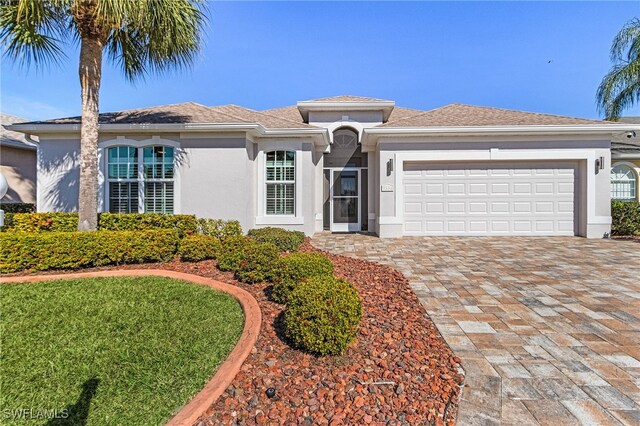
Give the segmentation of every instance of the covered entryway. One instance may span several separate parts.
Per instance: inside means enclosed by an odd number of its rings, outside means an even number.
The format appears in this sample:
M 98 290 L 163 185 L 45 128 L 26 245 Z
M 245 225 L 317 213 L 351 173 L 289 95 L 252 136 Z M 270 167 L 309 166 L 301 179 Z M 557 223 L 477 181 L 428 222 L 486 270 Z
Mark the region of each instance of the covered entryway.
M 576 197 L 577 163 L 539 163 L 526 162 L 514 163 L 486 162 L 464 163 L 404 162 L 403 172 L 403 195 L 402 199 L 404 235 L 526 235 L 549 236 L 572 236 L 577 234 L 575 216 L 577 202 Z

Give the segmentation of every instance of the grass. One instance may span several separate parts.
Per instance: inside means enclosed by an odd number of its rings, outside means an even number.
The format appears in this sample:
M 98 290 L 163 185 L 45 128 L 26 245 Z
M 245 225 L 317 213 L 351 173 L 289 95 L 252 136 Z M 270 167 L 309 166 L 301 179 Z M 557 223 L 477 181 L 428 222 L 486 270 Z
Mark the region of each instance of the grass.
M 115 277 L 58 281 L 0 286 L 0 424 L 93 425 L 145 425 L 162 424 L 202 388 L 233 348 L 242 332 L 244 320 L 240 304 L 227 294 L 181 281 L 158 277 Z M 27 420 L 14 418 L 19 409 L 30 409 L 26 417 L 48 416 L 43 410 L 57 410 L 58 415 L 68 412 L 69 418 L 50 421 L 44 418 Z

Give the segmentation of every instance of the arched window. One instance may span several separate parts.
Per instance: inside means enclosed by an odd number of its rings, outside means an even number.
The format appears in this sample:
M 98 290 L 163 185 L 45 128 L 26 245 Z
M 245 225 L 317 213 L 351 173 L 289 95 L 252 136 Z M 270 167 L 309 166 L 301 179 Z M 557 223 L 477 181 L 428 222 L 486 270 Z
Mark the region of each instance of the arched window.
M 615 165 L 611 170 L 611 198 L 615 200 L 623 200 L 627 201 L 636 200 L 637 176 L 632 168 L 623 164 Z
M 109 211 L 115 213 L 173 213 L 174 207 L 174 148 L 167 146 L 151 146 L 138 148 L 130 146 L 116 146 L 108 148 L 107 161 L 107 172 Z
M 278 150 L 274 151 L 266 152 L 265 177 L 265 203 L 267 215 L 295 215 L 295 151 L 290 151 Z

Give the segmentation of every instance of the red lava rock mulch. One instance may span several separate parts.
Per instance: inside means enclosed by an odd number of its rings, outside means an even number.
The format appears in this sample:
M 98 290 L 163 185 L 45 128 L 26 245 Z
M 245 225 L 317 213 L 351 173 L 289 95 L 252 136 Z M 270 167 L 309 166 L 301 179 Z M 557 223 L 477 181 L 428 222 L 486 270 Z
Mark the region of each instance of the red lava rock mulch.
M 284 341 L 281 320 L 284 306 L 268 300 L 269 284 L 246 284 L 235 281 L 232 274 L 219 271 L 213 261 L 190 263 L 176 261 L 167 263 L 97 268 L 92 270 L 142 268 L 167 269 L 209 277 L 241 287 L 253 295 L 260 305 L 263 323 L 256 345 L 230 386 L 201 419 L 198 425 L 293 424 L 311 425 L 370 424 L 403 425 L 432 424 L 454 425 L 463 377 L 459 372 L 459 360 L 447 345 L 426 313 L 404 276 L 391 268 L 366 261 L 326 253 L 334 263 L 336 275 L 353 283 L 357 289 L 363 302 L 363 316 L 356 340 L 342 356 L 316 357 L 292 348 Z M 264 394 L 268 387 L 276 388 L 276 396 L 270 399 Z M 305 242 L 303 251 L 319 251 Z
M 357 339 L 341 357 L 316 357 L 291 348 L 282 340 L 281 315 L 284 307 L 268 300 L 266 284 L 251 285 L 236 283 L 257 298 L 263 314 L 263 325 L 255 350 L 247 359 L 230 387 L 211 408 L 202 423 L 207 425 L 230 424 L 302 424 L 306 425 L 329 424 L 454 424 L 458 398 L 463 377 L 458 371 L 459 362 L 436 329 L 403 276 L 393 269 L 365 261 L 329 254 L 338 276 L 354 283 L 363 301 L 363 317 Z M 223 280 L 213 267 L 209 272 L 225 282 L 235 282 L 228 273 Z M 276 388 L 276 396 L 271 400 L 264 394 L 268 387 Z M 305 243 L 304 251 L 318 251 Z M 374 382 L 390 382 L 381 385 Z

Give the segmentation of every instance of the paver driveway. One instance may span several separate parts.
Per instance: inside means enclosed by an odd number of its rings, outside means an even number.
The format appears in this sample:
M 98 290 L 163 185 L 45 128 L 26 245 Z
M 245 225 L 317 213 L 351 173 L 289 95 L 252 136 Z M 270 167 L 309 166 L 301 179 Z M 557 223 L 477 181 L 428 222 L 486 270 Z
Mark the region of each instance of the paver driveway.
M 579 238 L 533 238 L 515 237 L 493 238 L 413 237 L 383 240 L 367 235 L 321 233 L 312 238 L 314 246 L 333 252 L 362 258 L 393 266 L 404 274 L 447 342 L 462 361 L 466 376 L 458 420 L 460 425 L 523 424 L 553 424 L 640 425 L 640 241 L 590 240 Z

